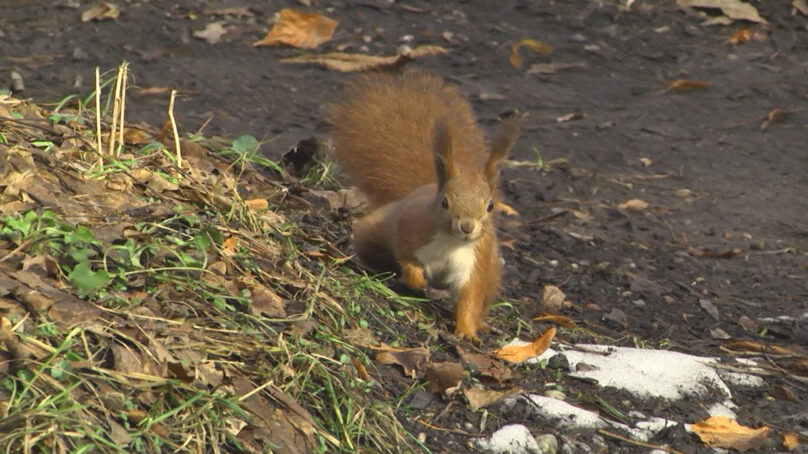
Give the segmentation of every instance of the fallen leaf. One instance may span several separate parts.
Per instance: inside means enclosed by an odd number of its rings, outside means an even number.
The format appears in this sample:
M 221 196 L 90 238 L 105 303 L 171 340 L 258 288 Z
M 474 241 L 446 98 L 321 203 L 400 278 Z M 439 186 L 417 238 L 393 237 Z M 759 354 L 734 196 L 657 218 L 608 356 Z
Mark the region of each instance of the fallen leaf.
M 630 199 L 618 205 L 618 209 L 622 211 L 640 211 L 645 209 L 648 207 L 648 203 L 640 199 Z
M 496 390 L 490 390 L 479 387 L 473 387 L 463 392 L 469 403 L 469 407 L 472 411 L 476 411 L 480 409 L 522 392 L 522 389 L 517 387 L 500 391 Z
M 585 118 L 585 114 L 584 114 L 580 112 L 575 112 L 573 113 L 567 114 L 556 118 L 556 121 L 560 123 L 562 122 L 566 122 Z
M 716 306 L 708 299 L 704 298 L 700 298 L 699 301 L 700 307 L 706 311 L 714 320 L 719 321 L 720 315 L 718 310 Z
M 792 2 L 792 6 L 794 10 L 799 11 L 802 15 L 807 16 L 808 16 L 808 2 L 805 1 L 807 0 L 793 0 Z
M 768 130 L 771 125 L 775 122 L 781 121 L 789 116 L 794 112 L 783 110 L 784 109 L 775 108 L 767 114 L 767 118 L 761 123 L 760 130 L 764 131 Z
M 799 438 L 799 434 L 795 433 L 783 433 L 782 436 L 782 442 L 783 446 L 786 450 L 791 451 L 800 445 Z
M 557 312 L 566 307 L 571 306 L 571 302 L 567 301 L 565 293 L 555 286 L 547 284 L 549 285 L 543 285 L 541 299 L 541 307 L 544 312 L 551 312 L 549 313 Z
M 744 20 L 761 23 L 767 23 L 767 21 L 760 16 L 756 8 L 752 5 L 736 0 L 677 0 L 678 6 L 711 9 L 718 9 L 729 18 L 733 20 Z
M 699 423 L 692 424 L 689 429 L 698 435 L 701 440 L 709 447 L 730 448 L 742 451 L 750 449 L 759 449 L 762 444 L 768 436 L 769 427 L 763 426 L 755 429 L 738 424 L 735 420 L 722 416 L 712 416 Z
M 463 367 L 460 363 L 452 362 L 437 362 L 429 365 L 426 370 L 426 376 L 428 388 L 434 392 L 439 392 L 443 394 L 452 394 L 452 390 L 458 387 L 464 376 L 465 372 Z
M 751 39 L 753 32 L 750 28 L 742 28 L 733 34 L 729 40 L 730 43 L 735 45 L 742 44 L 747 42 Z
M 229 31 L 222 26 L 223 22 L 213 22 L 206 25 L 205 29 L 196 31 L 193 32 L 193 36 L 200 39 L 204 39 L 206 41 L 210 44 L 215 44 Z
M 292 9 L 284 8 L 278 14 L 278 18 L 270 32 L 262 39 L 252 43 L 252 47 L 263 46 L 270 46 L 282 44 L 300 48 L 315 48 L 330 39 L 338 22 L 322 15 L 315 13 L 307 13 Z
M 709 83 L 695 80 L 687 79 L 679 79 L 669 84 L 665 89 L 665 92 L 669 91 L 688 92 L 690 91 L 703 90 L 708 88 L 712 85 Z
M 513 371 L 505 365 L 503 361 L 494 359 L 488 355 L 481 354 L 467 351 L 458 345 L 456 348 L 461 360 L 465 363 L 474 366 L 482 377 L 487 377 L 495 380 L 496 382 L 501 383 L 510 379 L 513 377 Z
M 776 398 L 785 401 L 798 402 L 799 400 L 795 394 L 787 387 L 783 385 L 776 385 L 773 389 L 772 395 Z
M 378 347 L 379 351 L 374 360 L 383 364 L 395 364 L 402 367 L 406 375 L 412 378 L 416 378 L 424 375 L 424 371 L 426 366 L 429 361 L 430 353 L 428 349 L 424 348 L 395 349 L 383 344 L 382 347 Z
M 82 22 L 97 21 L 108 19 L 116 19 L 120 14 L 119 8 L 114 4 L 106 2 L 99 2 L 83 12 L 81 16 Z
M 250 209 L 254 211 L 259 211 L 264 210 L 268 208 L 268 201 L 264 198 L 258 198 L 254 199 L 245 200 L 245 205 Z
M 351 359 L 354 366 L 357 370 L 357 372 L 360 378 L 365 381 L 371 381 L 371 378 L 368 373 L 365 367 L 356 357 L 352 357 Z
M 540 355 L 549 348 L 551 342 L 555 335 L 557 328 L 551 327 L 531 343 L 526 345 L 508 345 L 491 353 L 496 357 L 514 363 L 520 363 L 526 360 Z
M 265 286 L 259 284 L 250 288 L 251 298 L 251 308 L 253 313 L 273 318 L 281 318 L 286 317 L 282 298 L 273 291 Z
M 548 314 L 535 317 L 531 320 L 537 321 L 551 323 L 568 328 L 573 328 L 576 326 L 574 322 L 566 316 L 554 314 Z
M 552 52 L 552 46 L 546 43 L 531 39 L 522 39 L 511 46 L 510 63 L 515 68 L 521 68 L 523 64 L 518 52 L 521 47 L 525 47 L 541 54 L 546 55 Z
M 428 56 L 441 55 L 449 52 L 441 46 L 424 45 L 394 56 L 377 56 L 362 54 L 335 52 L 323 54 L 306 54 L 280 60 L 285 63 L 301 63 L 318 64 L 330 69 L 342 72 L 358 72 L 379 69 L 392 69 L 400 66 L 414 59 Z

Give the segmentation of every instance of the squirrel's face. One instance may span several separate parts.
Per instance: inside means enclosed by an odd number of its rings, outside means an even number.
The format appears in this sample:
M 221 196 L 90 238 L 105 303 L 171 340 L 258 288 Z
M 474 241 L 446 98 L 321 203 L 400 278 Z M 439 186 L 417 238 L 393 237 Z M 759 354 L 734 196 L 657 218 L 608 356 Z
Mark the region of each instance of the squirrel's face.
M 481 175 L 477 174 L 468 178 L 456 177 L 447 182 L 438 195 L 439 210 L 445 218 L 445 227 L 451 235 L 459 239 L 469 241 L 476 241 L 488 229 L 491 223 L 491 213 L 493 209 L 493 195 L 487 181 Z

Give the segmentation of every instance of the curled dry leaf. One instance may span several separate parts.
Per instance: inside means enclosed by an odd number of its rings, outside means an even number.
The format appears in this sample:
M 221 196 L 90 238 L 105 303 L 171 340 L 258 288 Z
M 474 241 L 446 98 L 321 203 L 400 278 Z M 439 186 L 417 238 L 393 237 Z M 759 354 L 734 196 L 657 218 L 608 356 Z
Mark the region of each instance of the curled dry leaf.
M 561 315 L 553 314 L 546 314 L 540 316 L 534 317 L 533 320 L 542 322 L 551 323 L 568 328 L 575 328 L 576 326 L 574 322 L 569 318 L 565 316 Z
M 120 11 L 117 5 L 107 2 L 99 2 L 83 12 L 81 16 L 82 22 L 87 22 L 95 20 L 97 21 L 109 19 L 115 19 L 120 15 Z
M 301 63 L 318 64 L 330 69 L 342 72 L 357 72 L 380 69 L 390 69 L 398 67 L 414 59 L 428 56 L 441 55 L 449 52 L 441 46 L 423 45 L 393 56 L 379 56 L 351 53 L 335 52 L 323 54 L 307 54 L 280 60 L 285 63 Z
M 557 330 L 555 327 L 551 327 L 531 343 L 526 345 L 512 345 L 506 346 L 493 352 L 492 355 L 498 358 L 514 363 L 520 363 L 528 359 L 536 357 L 540 355 L 549 348 L 550 344 L 554 337 Z
M 622 211 L 640 211 L 645 209 L 648 207 L 648 203 L 640 199 L 630 199 L 618 205 L 618 209 Z
M 753 32 L 750 28 L 742 28 L 733 34 L 729 40 L 730 43 L 735 45 L 742 44 L 747 42 L 751 39 Z
M 786 450 L 791 451 L 798 447 L 800 443 L 799 438 L 799 434 L 795 433 L 783 433 L 782 436 L 782 442 L 783 446 Z
M 416 378 L 424 375 L 426 365 L 428 364 L 430 355 L 429 350 L 425 348 L 418 348 L 398 349 L 382 344 L 382 347 L 378 347 L 379 351 L 374 360 L 383 364 L 396 364 L 402 367 L 406 375 L 412 378 Z
M 476 411 L 480 409 L 500 401 L 508 397 L 521 393 L 522 389 L 516 387 L 500 391 L 496 390 L 490 390 L 479 387 L 474 387 L 463 391 L 463 393 L 468 401 L 469 403 L 469 407 L 472 411 Z
M 511 47 L 510 62 L 514 68 L 521 68 L 523 64 L 518 52 L 521 47 L 525 47 L 541 54 L 546 55 L 552 52 L 552 46 L 543 42 L 531 39 L 522 39 L 516 43 Z
M 689 429 L 698 435 L 701 440 L 708 446 L 722 448 L 731 448 L 741 451 L 745 451 L 751 449 L 759 449 L 762 444 L 768 436 L 769 427 L 763 426 L 755 429 L 738 424 L 735 420 L 722 416 L 712 416 L 699 423 L 692 424 Z
M 795 11 L 795 15 L 797 10 L 800 13 L 805 16 L 808 16 L 808 1 L 804 0 L 793 0 L 791 4 Z
M 270 32 L 262 39 L 252 43 L 252 47 L 263 46 L 270 46 L 282 44 L 300 48 L 315 48 L 330 39 L 338 23 L 337 21 L 316 13 L 307 13 L 292 9 L 284 8 L 278 14 L 278 18 Z
M 711 9 L 719 9 L 724 15 L 733 20 L 744 20 L 761 23 L 767 23 L 767 21 L 760 16 L 757 10 L 753 5 L 737 0 L 677 0 L 678 6 Z
M 438 392 L 446 394 L 452 394 L 452 391 L 459 386 L 465 374 L 463 366 L 459 363 L 453 362 L 437 362 L 429 365 L 426 370 L 426 376 L 429 389 L 434 392 Z
M 766 119 L 761 123 L 760 130 L 764 131 L 768 130 L 771 125 L 775 122 L 781 121 L 783 120 L 793 113 L 793 112 L 785 110 L 779 108 L 775 108 L 767 114 Z
M 565 293 L 555 286 L 549 284 L 544 286 L 543 285 L 541 299 L 541 307 L 544 312 L 557 312 L 563 308 L 571 306 L 571 302 L 567 301 Z
M 667 86 L 664 91 L 666 92 L 670 91 L 685 92 L 703 90 L 708 88 L 712 85 L 709 83 L 696 80 L 686 79 L 678 79 Z

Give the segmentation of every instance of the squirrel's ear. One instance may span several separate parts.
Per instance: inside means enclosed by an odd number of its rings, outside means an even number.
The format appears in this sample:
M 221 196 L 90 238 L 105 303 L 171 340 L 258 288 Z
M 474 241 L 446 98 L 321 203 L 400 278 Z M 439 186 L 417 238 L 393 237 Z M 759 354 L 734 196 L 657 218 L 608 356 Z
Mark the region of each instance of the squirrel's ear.
M 443 188 L 446 182 L 454 177 L 455 173 L 453 157 L 451 137 L 448 129 L 446 125 L 442 120 L 437 120 L 433 127 L 433 150 L 435 167 L 439 188 Z
M 515 142 L 518 136 L 520 130 L 520 126 L 525 114 L 517 114 L 504 120 L 491 144 L 489 157 L 485 166 L 485 171 L 486 177 L 492 185 L 496 181 L 498 172 L 498 165 L 506 156 L 508 152 Z

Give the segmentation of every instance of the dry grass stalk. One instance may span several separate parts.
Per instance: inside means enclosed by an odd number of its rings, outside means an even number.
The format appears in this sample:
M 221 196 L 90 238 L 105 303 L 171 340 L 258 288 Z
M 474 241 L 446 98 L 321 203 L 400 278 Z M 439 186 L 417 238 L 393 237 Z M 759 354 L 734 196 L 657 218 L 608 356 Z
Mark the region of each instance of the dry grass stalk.
M 182 158 L 178 130 L 175 119 L 173 111 L 174 107 L 174 103 L 176 95 L 176 90 L 171 90 L 168 110 L 168 114 L 171 124 L 176 153 L 177 165 L 180 168 L 182 168 Z

